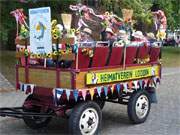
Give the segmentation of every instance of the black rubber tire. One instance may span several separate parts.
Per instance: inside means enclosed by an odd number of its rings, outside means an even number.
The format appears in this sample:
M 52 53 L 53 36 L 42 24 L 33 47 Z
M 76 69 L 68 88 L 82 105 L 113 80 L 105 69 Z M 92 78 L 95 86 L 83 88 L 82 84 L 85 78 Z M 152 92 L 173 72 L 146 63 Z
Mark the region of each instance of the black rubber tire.
M 81 135 L 80 127 L 79 126 L 79 122 L 82 114 L 86 109 L 91 108 L 95 109 L 96 110 L 99 117 L 99 122 L 96 130 L 94 134 L 96 134 L 94 135 L 98 134 L 99 130 L 100 130 L 102 118 L 102 114 L 101 110 L 99 106 L 96 102 L 90 101 L 86 101 L 88 102 L 83 102 L 78 104 L 74 107 L 69 119 L 69 133 L 73 135 Z
M 26 125 L 32 129 L 39 129 L 47 126 L 51 120 L 51 117 L 44 118 L 36 117 L 23 117 L 23 119 Z M 28 109 L 26 109 L 25 106 L 23 111 L 28 112 L 40 112 L 41 107 L 37 106 L 32 106 L 32 108 Z M 30 95 L 26 98 L 25 102 L 28 101 L 29 101 L 33 100 L 33 96 L 31 95 Z M 48 111 L 49 113 L 49 110 Z
M 102 110 L 103 109 L 105 105 L 105 101 L 103 100 L 98 100 L 96 101 L 99 106 L 101 109 Z
M 150 111 L 151 105 L 150 99 L 147 91 L 143 90 L 137 90 L 139 91 L 135 91 L 131 96 L 129 100 L 127 108 L 128 114 L 128 116 L 130 120 L 131 121 L 135 124 L 139 124 L 145 122 L 148 116 Z M 148 110 L 146 114 L 143 118 L 139 118 L 136 113 L 136 108 L 135 110 L 137 99 L 142 95 L 146 96 L 148 100 L 148 104 L 149 106 Z

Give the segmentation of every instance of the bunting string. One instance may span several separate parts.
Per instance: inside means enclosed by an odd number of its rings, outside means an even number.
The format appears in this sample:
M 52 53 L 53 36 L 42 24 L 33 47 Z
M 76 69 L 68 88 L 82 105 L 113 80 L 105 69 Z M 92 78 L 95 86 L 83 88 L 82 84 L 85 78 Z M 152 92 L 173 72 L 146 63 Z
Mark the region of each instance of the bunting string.
M 136 80 L 128 82 L 119 83 L 110 85 L 94 87 L 93 88 L 89 88 L 77 90 L 78 89 L 72 90 L 73 89 L 68 89 L 56 88 L 52 90 L 55 102 L 56 103 L 58 103 L 63 94 L 66 94 L 67 101 L 74 100 L 77 102 L 80 96 L 82 96 L 84 102 L 89 94 L 92 101 L 95 97 L 95 95 L 101 98 L 102 94 L 102 92 L 107 99 L 108 97 L 108 93 L 111 92 L 111 94 L 115 94 L 114 93 L 118 94 L 117 97 L 121 92 L 127 93 L 133 90 L 143 89 L 147 87 L 156 87 L 158 82 L 159 84 L 160 82 L 160 78 L 156 77 L 152 77 L 154 78 L 146 79 Z M 20 88 L 26 90 L 29 85 L 31 89 L 34 89 L 34 86 L 29 84 L 27 85 L 22 84 L 21 83 Z M 73 98 L 69 98 L 71 97 L 71 92 Z

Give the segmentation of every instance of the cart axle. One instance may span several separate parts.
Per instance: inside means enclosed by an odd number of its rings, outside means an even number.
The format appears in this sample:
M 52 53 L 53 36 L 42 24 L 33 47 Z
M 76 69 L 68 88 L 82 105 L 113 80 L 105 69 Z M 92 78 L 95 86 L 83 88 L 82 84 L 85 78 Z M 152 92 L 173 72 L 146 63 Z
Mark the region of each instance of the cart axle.
M 7 108 L 8 107 L 4 108 L 0 108 L 0 116 L 3 117 L 7 117 L 5 116 L 18 118 L 29 117 L 34 117 L 32 116 L 41 117 L 53 117 L 57 116 L 52 112 L 48 113 L 40 113 L 28 112 L 24 112 L 23 109 L 25 108 L 21 107 L 11 107 Z

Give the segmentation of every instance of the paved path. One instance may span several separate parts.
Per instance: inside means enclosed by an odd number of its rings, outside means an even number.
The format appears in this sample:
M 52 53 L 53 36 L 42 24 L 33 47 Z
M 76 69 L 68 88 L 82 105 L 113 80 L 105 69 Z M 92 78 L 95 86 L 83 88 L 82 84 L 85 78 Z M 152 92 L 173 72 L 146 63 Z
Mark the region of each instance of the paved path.
M 103 135 L 180 135 L 180 69 L 176 68 L 167 68 L 163 70 L 163 78 L 160 85 L 158 89 L 158 104 L 153 104 L 151 110 L 150 114 L 146 122 L 142 124 L 136 125 L 131 124 L 128 119 L 126 106 L 121 105 L 117 104 L 107 103 L 103 111 L 103 123 L 101 133 Z M 68 125 L 68 120 L 60 118 L 58 119 L 53 119 L 49 126 L 43 129 L 36 131 L 32 130 L 25 126 L 24 122 L 22 120 L 11 118 L 0 118 L 0 134 L 3 135 L 10 134 L 15 135 L 13 134 L 22 135 L 31 135 L 35 134 L 40 135 L 66 135 L 68 131 L 67 129 Z M 4 92 L 0 94 L 0 106 L 18 106 L 22 104 L 26 96 L 19 92 Z
M 5 92 L 15 90 L 15 89 L 11 83 L 0 73 L 0 92 Z

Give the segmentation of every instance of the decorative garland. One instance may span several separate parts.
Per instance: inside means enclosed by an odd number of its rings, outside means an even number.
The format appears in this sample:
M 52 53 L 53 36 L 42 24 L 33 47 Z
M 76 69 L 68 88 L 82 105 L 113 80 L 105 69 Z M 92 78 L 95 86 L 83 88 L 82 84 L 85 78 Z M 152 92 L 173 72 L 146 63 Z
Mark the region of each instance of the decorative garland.
M 80 99 L 82 95 L 83 100 L 85 101 L 87 96 L 90 96 L 92 101 L 94 99 L 94 95 L 96 95 L 100 97 L 100 99 L 102 95 L 100 94 L 104 93 L 104 95 L 107 99 L 108 95 L 108 93 L 115 94 L 113 93 L 117 93 L 117 94 L 130 92 L 133 90 L 131 89 L 139 90 L 137 89 L 142 89 L 146 87 L 156 87 L 158 82 L 159 84 L 160 82 L 160 78 L 159 77 L 155 77 L 148 79 L 138 80 L 121 83 L 104 86 L 101 86 L 93 88 L 86 89 L 74 90 L 69 89 L 57 88 L 53 89 L 53 92 L 54 100 L 56 104 L 57 105 L 61 98 L 64 93 L 66 96 L 68 101 L 70 100 L 70 96 L 73 95 L 74 100 L 77 102 L 79 97 Z

